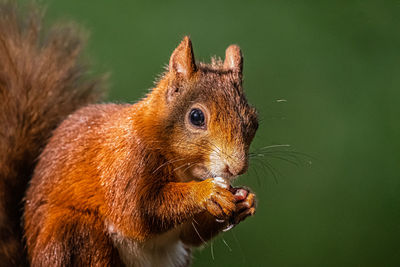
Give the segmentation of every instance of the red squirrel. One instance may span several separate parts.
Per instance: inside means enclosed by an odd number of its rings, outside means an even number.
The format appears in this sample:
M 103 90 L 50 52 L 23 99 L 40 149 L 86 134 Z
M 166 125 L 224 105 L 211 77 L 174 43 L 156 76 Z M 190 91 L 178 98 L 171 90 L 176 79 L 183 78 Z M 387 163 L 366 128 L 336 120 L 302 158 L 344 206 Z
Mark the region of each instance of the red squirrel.
M 87 79 L 77 59 L 80 47 L 80 43 L 73 30 L 55 30 L 48 35 L 44 43 L 38 41 L 39 29 L 36 19 L 18 20 L 12 3 L 0 7 L 0 12 L 12 12 L 8 17 L 0 16 L 0 54 L 2 58 L 0 80 L 2 110 L 8 117 L 2 115 L 1 149 L 6 148 L 1 163 L 2 181 L 6 182 L 24 176 L 13 188 L 18 191 L 18 196 L 7 196 L 11 199 L 24 196 L 23 229 L 8 229 L 9 236 L 24 237 L 28 261 L 31 266 L 190 266 L 192 249 L 201 246 L 219 233 L 255 213 L 255 195 L 247 189 L 231 187 L 230 181 L 247 171 L 249 148 L 258 127 L 257 112 L 246 100 L 242 85 L 243 58 L 239 47 L 233 44 L 226 49 L 225 60 L 213 59 L 211 64 L 196 62 L 189 37 L 185 37 L 172 54 L 167 69 L 151 91 L 136 104 L 94 104 L 101 86 L 97 78 Z M 17 247 L 23 251 L 21 243 L 16 242 L 16 248 L 7 248 L 4 239 L 0 245 L 0 254 L 11 263 L 22 264 L 27 263 L 15 254 Z M 20 212 L 13 211 L 8 222 L 15 223 Z M 2 195 L 1 209 L 10 209 L 5 196 Z M 7 188 L 1 183 L 2 194 L 14 194 L 13 191 L 3 193 Z M 25 195 L 23 189 L 30 178 Z M 8 151 L 15 153 L 14 157 L 9 157 Z M 16 119 L 11 119 L 14 110 Z

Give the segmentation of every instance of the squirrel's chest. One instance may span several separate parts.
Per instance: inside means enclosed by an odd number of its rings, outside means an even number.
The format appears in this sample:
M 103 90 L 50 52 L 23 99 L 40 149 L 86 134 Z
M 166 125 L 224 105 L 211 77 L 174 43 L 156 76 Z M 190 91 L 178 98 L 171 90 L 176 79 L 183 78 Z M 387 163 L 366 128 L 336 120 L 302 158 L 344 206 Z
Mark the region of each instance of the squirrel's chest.
M 165 266 L 166 267 L 185 267 L 189 265 L 190 261 L 190 250 L 187 249 L 179 238 L 180 229 L 177 228 L 163 234 L 144 243 L 139 243 L 136 241 L 121 237 L 114 239 L 114 243 L 118 250 L 122 261 L 126 266 L 145 267 Z

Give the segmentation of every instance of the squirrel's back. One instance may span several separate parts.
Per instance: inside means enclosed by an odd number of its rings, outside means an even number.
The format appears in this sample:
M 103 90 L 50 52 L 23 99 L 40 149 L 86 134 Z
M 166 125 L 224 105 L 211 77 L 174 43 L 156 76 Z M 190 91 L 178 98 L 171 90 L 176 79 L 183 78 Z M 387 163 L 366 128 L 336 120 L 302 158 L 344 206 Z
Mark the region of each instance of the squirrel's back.
M 80 32 L 72 25 L 54 27 L 45 34 L 41 33 L 41 11 L 34 7 L 25 8 L 21 10 L 14 1 L 0 1 L 0 161 L 0 262 L 6 266 L 22 265 L 26 263 L 22 234 L 21 220 L 22 210 L 22 200 L 38 157 L 55 127 L 68 115 L 80 107 L 99 99 L 103 79 L 87 78 L 85 65 L 80 62 L 79 57 L 84 41 Z

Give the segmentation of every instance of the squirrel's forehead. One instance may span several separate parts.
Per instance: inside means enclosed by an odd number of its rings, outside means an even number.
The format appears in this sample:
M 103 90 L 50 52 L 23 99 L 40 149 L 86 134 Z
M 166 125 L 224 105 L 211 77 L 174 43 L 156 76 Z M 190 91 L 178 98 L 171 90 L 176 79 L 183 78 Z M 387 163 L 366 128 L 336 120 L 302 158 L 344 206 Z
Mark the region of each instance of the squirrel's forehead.
M 213 72 L 207 71 L 209 72 L 203 72 L 200 76 L 199 82 L 200 81 L 207 84 L 214 84 L 220 86 L 232 85 L 238 83 L 240 83 L 240 79 L 238 76 L 234 75 L 230 72 Z
M 188 94 L 189 102 L 201 102 L 209 107 L 213 111 L 220 112 L 224 110 L 233 111 L 242 115 L 246 115 L 246 113 L 251 112 L 251 109 L 247 102 L 245 95 L 241 86 L 241 81 L 229 73 L 217 73 L 207 73 L 207 75 L 203 75 L 191 86 L 198 87 L 193 90 L 188 90 Z
M 231 80 L 226 80 L 218 77 L 215 79 L 209 79 L 201 81 L 197 84 L 199 95 L 203 98 L 207 98 L 211 99 L 216 98 L 223 98 L 227 101 L 234 101 L 241 98 L 245 96 L 244 95 L 239 83 Z

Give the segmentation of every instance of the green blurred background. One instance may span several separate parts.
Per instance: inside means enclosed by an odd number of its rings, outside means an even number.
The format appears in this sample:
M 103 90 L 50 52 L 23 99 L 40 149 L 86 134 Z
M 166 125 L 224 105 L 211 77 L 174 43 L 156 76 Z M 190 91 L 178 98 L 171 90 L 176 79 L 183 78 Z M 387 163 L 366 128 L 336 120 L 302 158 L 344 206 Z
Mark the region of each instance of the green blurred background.
M 110 71 L 111 75 L 108 101 L 134 102 L 143 96 L 166 64 L 172 51 L 186 34 L 191 35 L 197 60 L 208 61 L 212 55 L 223 56 L 225 48 L 234 42 L 241 46 L 245 59 L 244 71 L 245 87 L 250 102 L 258 108 L 262 120 L 252 149 L 275 144 L 290 144 L 294 150 L 306 153 L 314 158 L 311 165 L 307 156 L 298 155 L 302 163 L 297 165 L 268 157 L 251 163 L 249 172 L 237 182 L 249 186 L 258 194 L 258 211 L 256 215 L 213 241 L 195 254 L 194 266 L 400 266 L 400 106 L 400 1 L 194 1 L 93 1 L 71 0 L 67 1 L 41 0 L 48 8 L 48 21 L 53 22 L 60 19 L 75 20 L 91 32 L 87 53 L 94 63 L 96 72 Z M 271 164 L 275 169 L 275 178 L 265 165 Z M 290 160 L 292 154 L 275 154 Z

